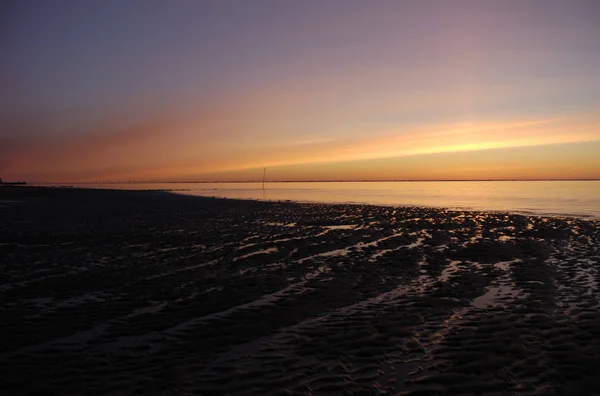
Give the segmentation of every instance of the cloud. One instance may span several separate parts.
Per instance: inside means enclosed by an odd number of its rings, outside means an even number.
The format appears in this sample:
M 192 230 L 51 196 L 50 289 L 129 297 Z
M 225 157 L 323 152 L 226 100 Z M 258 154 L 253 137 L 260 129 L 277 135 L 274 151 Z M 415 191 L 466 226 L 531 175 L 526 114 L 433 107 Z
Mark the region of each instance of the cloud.
M 193 123 L 178 123 L 158 122 L 125 129 L 119 129 L 51 139 L 14 138 L 4 139 L 2 171 L 19 170 L 30 178 L 39 179 L 81 180 L 110 179 L 162 179 L 211 178 L 228 171 L 244 175 L 246 170 L 265 167 L 301 166 L 313 163 L 359 161 L 439 153 L 473 151 L 515 147 L 525 147 L 600 140 L 600 123 L 593 117 L 580 117 L 553 118 L 510 122 L 482 122 L 459 125 L 436 125 L 414 130 L 392 129 L 350 138 L 330 138 L 297 140 L 287 143 L 263 141 L 257 143 L 251 135 L 252 144 L 248 144 L 238 134 L 237 143 L 230 135 L 221 137 L 200 128 L 200 132 L 190 133 Z M 206 122 L 204 128 L 227 125 L 216 122 Z M 335 173 L 327 178 L 336 179 Z
M 229 171 L 244 176 L 249 169 L 377 159 L 448 152 L 458 152 L 600 140 L 600 111 L 576 112 L 551 116 L 531 116 L 489 113 L 470 118 L 457 116 L 453 119 L 426 116 L 430 107 L 442 107 L 452 102 L 452 94 L 437 92 L 422 93 L 413 97 L 403 96 L 400 102 L 393 95 L 379 98 L 362 97 L 344 81 L 335 80 L 322 85 L 321 90 L 314 90 L 314 85 L 303 87 L 298 80 L 211 98 L 203 101 L 176 102 L 165 106 L 122 104 L 123 108 L 85 110 L 1 120 L 0 174 L 33 180 L 158 179 L 213 178 Z M 502 88 L 494 93 L 502 93 L 504 100 L 516 94 L 513 89 Z M 411 112 L 420 113 L 419 117 L 407 122 L 402 118 Z M 385 118 L 400 108 L 398 117 Z M 471 99 L 482 96 L 480 92 L 467 97 Z
M 367 134 L 352 138 L 308 142 L 301 144 L 262 147 L 254 150 L 242 150 L 225 156 L 212 164 L 224 171 L 266 166 L 276 166 L 297 165 L 315 162 L 328 162 L 385 158 L 435 153 L 480 150 L 508 147 L 518 147 L 600 140 L 600 122 L 594 118 L 586 119 L 551 118 L 547 119 L 513 122 L 481 122 L 468 125 L 440 125 L 418 130 L 392 130 L 381 132 L 373 136 Z

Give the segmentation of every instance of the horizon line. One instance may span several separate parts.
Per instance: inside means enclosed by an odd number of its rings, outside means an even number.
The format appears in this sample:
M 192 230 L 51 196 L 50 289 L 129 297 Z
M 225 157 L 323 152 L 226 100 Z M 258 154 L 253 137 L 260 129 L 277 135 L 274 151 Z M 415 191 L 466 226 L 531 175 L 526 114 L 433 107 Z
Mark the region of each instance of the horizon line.
M 600 178 L 566 178 L 564 179 L 386 179 L 382 180 L 376 179 L 368 179 L 346 180 L 342 179 L 320 180 L 279 180 L 265 181 L 265 183 L 341 183 L 364 182 L 494 182 L 529 181 L 600 181 Z M 58 182 L 44 181 L 30 182 L 33 184 L 207 184 L 214 183 L 218 184 L 225 183 L 262 183 L 262 180 L 232 180 L 234 181 L 222 180 L 211 181 L 205 180 L 164 181 L 133 180 L 132 180 L 102 181 L 103 180 L 80 182 Z

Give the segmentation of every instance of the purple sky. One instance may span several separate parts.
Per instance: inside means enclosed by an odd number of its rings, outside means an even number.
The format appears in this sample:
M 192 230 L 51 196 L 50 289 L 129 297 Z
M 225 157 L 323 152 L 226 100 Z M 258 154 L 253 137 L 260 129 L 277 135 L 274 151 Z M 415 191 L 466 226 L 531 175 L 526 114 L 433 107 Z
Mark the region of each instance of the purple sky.
M 307 1 L 132 1 L 24 1 L 3 1 L 0 28 L 2 92 L 0 96 L 0 176 L 52 180 L 78 180 L 139 177 L 161 179 L 239 177 L 254 168 L 297 166 L 289 175 L 302 179 L 302 167 L 317 163 L 392 158 L 450 152 L 586 142 L 600 149 L 600 77 L 600 2 L 569 0 Z M 597 163 L 576 164 L 579 174 L 600 175 Z M 353 178 L 335 166 L 327 175 L 332 178 Z M 456 131 L 447 140 L 437 138 L 441 131 Z M 371 173 L 393 177 L 388 168 Z

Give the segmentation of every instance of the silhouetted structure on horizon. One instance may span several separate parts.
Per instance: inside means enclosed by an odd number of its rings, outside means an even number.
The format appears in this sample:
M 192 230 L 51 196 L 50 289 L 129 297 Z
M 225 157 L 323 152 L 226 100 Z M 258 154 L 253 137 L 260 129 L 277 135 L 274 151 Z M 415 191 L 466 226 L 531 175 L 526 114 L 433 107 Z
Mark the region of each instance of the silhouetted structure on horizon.
M 23 181 L 11 182 L 4 182 L 2 178 L 0 178 L 0 185 L 24 185 L 27 183 Z

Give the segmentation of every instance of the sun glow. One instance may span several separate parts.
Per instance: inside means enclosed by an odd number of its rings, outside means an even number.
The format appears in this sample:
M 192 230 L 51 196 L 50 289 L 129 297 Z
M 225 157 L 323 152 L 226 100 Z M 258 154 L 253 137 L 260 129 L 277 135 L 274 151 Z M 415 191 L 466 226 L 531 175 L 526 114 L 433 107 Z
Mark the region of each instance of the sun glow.
M 561 163 L 561 174 L 576 178 L 600 173 L 595 161 L 568 150 L 586 151 L 581 142 L 600 142 L 600 91 L 597 17 L 569 3 L 567 13 L 503 2 L 436 2 L 436 6 L 383 1 L 377 7 L 364 3 L 339 6 L 324 2 L 293 2 L 275 7 L 257 4 L 270 10 L 232 17 L 226 7 L 213 9 L 205 2 L 189 3 L 190 13 L 164 3 L 165 12 L 155 14 L 162 27 L 151 29 L 141 13 L 109 35 L 103 30 L 113 22 L 108 14 L 58 12 L 49 6 L 49 12 L 31 13 L 33 9 L 23 8 L 24 19 L 8 27 L 15 44 L 3 54 L 20 95 L 3 97 L 0 118 L 0 174 L 4 178 L 46 181 L 114 179 L 178 180 L 185 179 L 254 179 L 254 170 L 266 167 L 288 169 L 278 177 L 296 179 L 465 177 L 466 173 L 486 176 L 476 169 L 488 169 L 490 178 L 522 174 L 552 176 L 552 162 Z M 536 161 L 521 155 L 519 165 L 511 164 L 490 152 L 518 155 L 525 148 L 545 147 L 564 144 L 566 148 Z M 479 160 L 466 166 L 436 160 L 452 152 Z M 49 50 L 63 42 L 65 57 Z M 65 25 L 83 34 L 65 36 Z M 489 152 L 493 163 L 477 152 Z M 90 46 L 90 36 L 101 41 Z M 36 25 L 46 26 L 43 36 Z M 507 165 L 505 173 L 496 170 Z

